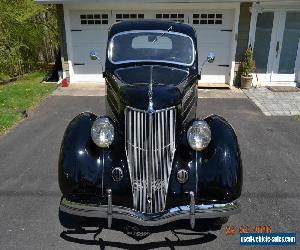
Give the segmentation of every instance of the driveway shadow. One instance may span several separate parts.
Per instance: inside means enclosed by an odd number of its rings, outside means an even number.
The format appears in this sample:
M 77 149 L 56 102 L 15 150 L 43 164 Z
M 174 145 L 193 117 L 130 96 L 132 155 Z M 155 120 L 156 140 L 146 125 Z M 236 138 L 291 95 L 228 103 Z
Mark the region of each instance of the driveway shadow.
M 216 239 L 218 237 L 209 231 L 215 231 L 221 229 L 221 225 L 215 223 L 211 220 L 203 220 L 197 221 L 196 228 L 192 231 L 187 231 L 183 229 L 189 229 L 187 221 L 181 221 L 156 228 L 151 228 L 151 229 L 133 226 L 131 229 L 124 225 L 120 224 L 118 228 L 114 228 L 113 230 L 120 231 L 136 240 L 136 243 L 129 243 L 117 241 L 110 241 L 104 240 L 101 236 L 102 229 L 87 229 L 67 230 L 63 231 L 60 235 L 61 238 L 67 241 L 83 245 L 90 245 L 99 246 L 101 250 L 107 247 L 112 247 L 124 249 L 140 249 L 141 247 L 144 249 L 153 249 L 163 247 L 167 247 L 171 249 L 174 249 L 179 246 L 194 246 L 210 242 Z M 144 243 L 139 243 L 138 241 L 147 237 L 153 233 L 157 233 L 170 232 L 177 240 L 172 240 L 167 237 L 160 241 L 155 241 Z M 82 236 L 88 236 L 90 235 L 92 239 L 83 239 Z M 193 236 L 193 239 L 182 239 L 185 236 L 189 238 Z M 170 228 L 177 228 L 171 231 Z M 136 234 L 138 234 L 139 238 Z

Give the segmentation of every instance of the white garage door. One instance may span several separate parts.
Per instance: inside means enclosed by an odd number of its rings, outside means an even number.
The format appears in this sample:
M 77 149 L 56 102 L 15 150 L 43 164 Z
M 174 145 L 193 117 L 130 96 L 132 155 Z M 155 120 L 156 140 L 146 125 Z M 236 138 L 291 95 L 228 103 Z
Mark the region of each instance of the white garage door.
M 199 61 L 199 68 L 210 51 L 214 52 L 216 57 L 215 62 L 211 64 L 206 64 L 203 69 L 201 82 L 208 83 L 228 83 L 230 78 L 230 68 L 231 64 L 230 60 L 231 56 L 232 35 L 234 12 L 232 11 L 203 11 L 199 12 L 195 12 L 191 15 L 190 19 L 191 24 L 195 27 L 197 34 L 198 43 Z
M 110 12 L 83 12 L 75 11 L 70 14 L 71 20 L 71 29 L 72 59 L 73 75 L 71 72 L 71 82 L 79 82 L 100 81 L 101 79 L 102 69 L 98 62 L 90 60 L 89 56 L 89 52 L 93 49 L 95 49 L 104 62 L 107 38 L 107 33 L 110 23 Z
M 224 83 L 229 82 L 230 60 L 233 20 L 233 11 L 212 11 L 206 12 L 202 11 L 188 12 L 174 11 L 170 12 L 166 11 L 159 12 L 139 11 L 138 12 L 132 11 L 109 11 L 105 12 L 101 11 L 71 11 L 70 15 L 71 25 L 71 45 L 72 53 L 71 57 L 73 70 L 71 73 L 71 82 L 98 82 L 102 80 L 102 75 L 101 67 L 98 62 L 91 61 L 89 57 L 89 52 L 94 48 L 105 63 L 105 55 L 108 29 L 112 23 L 124 20 L 137 19 L 151 19 L 170 20 L 189 23 L 193 25 L 197 31 L 199 58 L 199 68 L 209 52 L 212 51 L 216 53 L 216 61 L 212 64 L 206 65 L 203 71 L 201 82 L 218 83 Z

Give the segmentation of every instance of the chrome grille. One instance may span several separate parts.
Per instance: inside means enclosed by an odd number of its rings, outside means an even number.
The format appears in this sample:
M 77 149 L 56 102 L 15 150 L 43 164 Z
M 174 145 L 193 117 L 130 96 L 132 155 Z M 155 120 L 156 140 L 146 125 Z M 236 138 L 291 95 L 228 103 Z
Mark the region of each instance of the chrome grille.
M 169 180 L 175 149 L 175 135 L 176 113 L 175 108 L 171 108 L 157 111 L 153 113 L 149 113 L 145 111 L 132 108 L 126 106 L 125 113 L 125 131 L 126 151 L 132 185 L 134 209 L 147 213 L 155 213 L 164 210 L 165 206 Z

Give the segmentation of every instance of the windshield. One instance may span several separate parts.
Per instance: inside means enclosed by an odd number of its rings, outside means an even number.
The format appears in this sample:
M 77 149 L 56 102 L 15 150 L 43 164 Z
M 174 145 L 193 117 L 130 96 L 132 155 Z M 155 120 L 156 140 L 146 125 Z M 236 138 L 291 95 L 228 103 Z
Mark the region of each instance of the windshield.
M 152 62 L 167 62 L 175 64 L 189 66 L 193 64 L 195 55 L 194 45 L 192 40 L 189 36 L 179 33 L 167 31 L 129 31 L 127 32 L 119 33 L 112 38 L 109 45 L 108 53 L 108 57 L 111 62 L 115 64 L 119 64 L 133 62 L 149 61 Z

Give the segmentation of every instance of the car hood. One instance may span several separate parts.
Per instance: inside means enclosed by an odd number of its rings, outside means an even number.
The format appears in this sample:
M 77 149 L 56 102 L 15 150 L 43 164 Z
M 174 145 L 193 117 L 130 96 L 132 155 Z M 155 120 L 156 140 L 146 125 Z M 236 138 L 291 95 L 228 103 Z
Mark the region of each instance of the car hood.
M 152 98 L 154 105 L 154 111 L 168 107 L 175 106 L 181 102 L 181 97 L 182 97 L 180 89 L 178 85 L 187 78 L 189 72 L 177 68 L 160 66 L 135 66 L 137 67 L 122 68 L 115 71 L 115 74 L 121 82 L 120 87 L 120 92 L 122 97 L 122 101 L 128 106 L 144 110 L 147 110 L 149 99 L 149 84 L 152 78 L 153 85 Z

